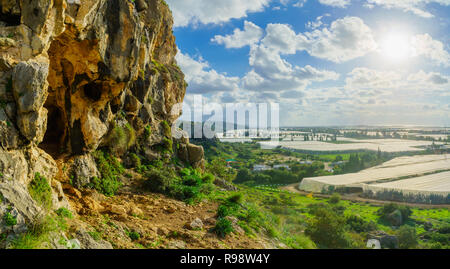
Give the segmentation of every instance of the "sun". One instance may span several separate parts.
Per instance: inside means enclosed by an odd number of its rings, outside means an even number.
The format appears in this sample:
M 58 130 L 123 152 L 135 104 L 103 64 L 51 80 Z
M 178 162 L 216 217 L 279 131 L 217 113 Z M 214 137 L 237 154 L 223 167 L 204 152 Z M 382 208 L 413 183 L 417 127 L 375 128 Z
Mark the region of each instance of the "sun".
M 393 61 L 403 61 L 407 59 L 411 56 L 411 45 L 410 38 L 408 35 L 401 32 L 391 32 L 385 36 L 380 45 L 381 53 L 387 58 Z

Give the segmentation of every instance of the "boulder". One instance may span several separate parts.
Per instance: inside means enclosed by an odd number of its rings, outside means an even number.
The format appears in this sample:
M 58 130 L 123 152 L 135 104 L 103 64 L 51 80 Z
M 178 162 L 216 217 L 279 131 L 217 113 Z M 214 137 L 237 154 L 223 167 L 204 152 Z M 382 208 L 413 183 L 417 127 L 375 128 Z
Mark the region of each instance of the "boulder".
M 100 177 L 100 174 L 97 168 L 95 160 L 91 154 L 87 154 L 83 155 L 74 157 L 73 167 L 73 183 L 76 188 L 82 188 L 90 184 L 92 178 L 96 177 Z
M 17 120 L 17 124 L 23 136 L 36 144 L 42 143 L 47 127 L 47 116 L 48 110 L 42 107 L 39 111 L 21 114 L 18 115 Z
M 80 228 L 76 233 L 76 238 L 80 244 L 80 245 L 82 249 L 113 249 L 112 244 L 104 240 L 101 240 L 97 241 L 91 237 L 87 231 L 83 228 Z
M 399 241 L 397 237 L 395 236 L 389 235 L 385 235 L 380 238 L 381 247 L 384 249 L 398 249 L 399 247 Z
M 38 112 L 43 107 L 48 95 L 47 89 L 48 85 L 47 79 L 49 71 L 49 67 L 47 62 L 41 61 L 31 60 L 26 62 L 21 62 L 14 68 L 13 77 L 13 91 L 17 106 L 18 112 L 22 114 L 23 113 Z
M 188 225 L 188 228 L 192 230 L 202 230 L 203 228 L 203 223 L 201 219 L 199 218 L 194 219 L 192 222 L 191 221 Z

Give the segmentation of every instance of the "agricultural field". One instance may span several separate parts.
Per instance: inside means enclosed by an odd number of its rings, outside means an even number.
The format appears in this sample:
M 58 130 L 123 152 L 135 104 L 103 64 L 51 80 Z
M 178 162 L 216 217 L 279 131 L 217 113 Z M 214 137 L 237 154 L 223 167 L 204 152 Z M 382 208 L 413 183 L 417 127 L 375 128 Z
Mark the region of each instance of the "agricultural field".
M 311 178 L 306 178 L 301 182 L 299 187 L 301 190 L 315 192 L 326 192 L 330 190 L 354 188 L 360 189 L 365 192 L 370 191 L 374 193 L 382 191 L 399 191 L 406 195 L 411 194 L 448 196 L 450 193 L 450 173 L 445 171 L 450 171 L 450 156 L 446 155 L 426 155 L 422 156 L 404 157 L 397 158 L 375 167 L 367 169 L 357 173 Z
M 380 150 L 384 152 L 416 152 L 424 151 L 426 147 L 431 146 L 433 142 L 429 141 L 404 140 L 400 139 L 366 139 L 368 140 L 346 139 L 338 138 L 337 144 L 323 141 L 288 141 L 284 140 L 279 142 L 260 142 L 262 148 L 269 149 L 280 146 L 283 148 L 303 151 L 320 152 L 337 152 L 354 151 L 367 150 L 376 151 Z
M 400 191 L 404 193 L 409 193 L 413 194 L 418 193 L 430 193 L 446 195 L 450 194 L 450 172 L 444 172 L 440 173 L 424 176 L 411 178 L 407 179 L 384 183 L 364 186 L 365 191 L 372 190 L 370 191 L 376 192 L 388 190 L 396 190 Z

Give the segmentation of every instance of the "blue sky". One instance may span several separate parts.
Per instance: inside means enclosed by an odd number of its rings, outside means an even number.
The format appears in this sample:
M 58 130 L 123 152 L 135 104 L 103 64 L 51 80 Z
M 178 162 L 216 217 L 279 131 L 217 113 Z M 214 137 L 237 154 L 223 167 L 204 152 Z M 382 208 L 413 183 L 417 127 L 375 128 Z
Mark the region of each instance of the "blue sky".
M 210 0 L 166 0 L 173 11 L 175 25 L 174 32 L 179 50 L 177 61 L 184 72 L 189 85 L 185 102 L 190 103 L 194 94 L 201 94 L 206 103 L 253 102 L 280 102 L 281 125 L 287 126 L 334 125 L 395 125 L 400 124 L 450 126 L 450 0 Z

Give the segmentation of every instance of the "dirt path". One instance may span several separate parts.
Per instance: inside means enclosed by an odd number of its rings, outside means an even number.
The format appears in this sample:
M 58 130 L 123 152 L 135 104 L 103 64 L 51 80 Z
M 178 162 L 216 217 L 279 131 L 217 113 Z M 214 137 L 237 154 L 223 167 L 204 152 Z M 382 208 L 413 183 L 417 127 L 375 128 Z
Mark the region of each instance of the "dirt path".
M 360 197 L 359 194 L 351 194 L 347 195 L 342 195 L 341 199 L 350 201 L 355 202 L 369 202 L 370 204 L 377 205 L 381 206 L 385 204 L 392 203 L 391 201 L 387 201 L 370 199 Z M 427 209 L 444 208 L 450 209 L 450 205 L 439 205 L 419 204 L 399 202 L 394 202 L 401 205 L 406 205 L 411 207 Z M 310 194 L 310 192 L 301 191 L 297 187 L 298 183 L 286 186 L 280 188 L 284 190 L 306 196 Z M 330 195 L 313 193 L 314 197 L 325 198 L 329 198 L 332 196 Z

